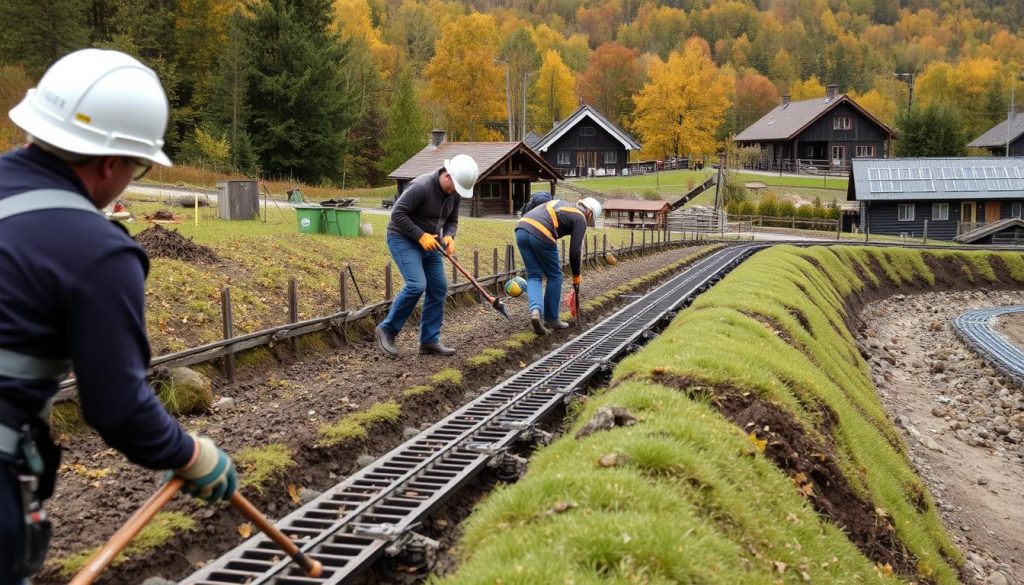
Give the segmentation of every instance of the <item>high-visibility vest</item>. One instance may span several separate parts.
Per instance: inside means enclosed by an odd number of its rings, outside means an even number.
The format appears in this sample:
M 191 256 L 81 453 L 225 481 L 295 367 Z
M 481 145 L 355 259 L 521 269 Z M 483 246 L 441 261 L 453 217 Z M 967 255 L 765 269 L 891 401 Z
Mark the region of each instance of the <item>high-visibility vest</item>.
M 544 235 L 553 242 L 557 243 L 557 231 L 559 225 L 557 215 L 557 211 L 575 213 L 585 217 L 582 211 L 571 205 L 564 206 L 556 210 L 556 205 L 559 201 L 555 200 L 546 204 L 545 207 L 550 217 L 552 224 L 552 228 L 550 229 L 539 221 L 524 216 L 520 221 L 525 222 L 539 230 Z

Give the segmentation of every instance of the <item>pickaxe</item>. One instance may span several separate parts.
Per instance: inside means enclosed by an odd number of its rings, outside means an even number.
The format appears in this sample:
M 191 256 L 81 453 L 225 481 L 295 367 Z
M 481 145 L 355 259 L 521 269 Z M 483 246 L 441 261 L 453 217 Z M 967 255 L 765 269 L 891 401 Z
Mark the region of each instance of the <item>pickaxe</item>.
M 453 256 L 449 255 L 443 242 L 439 242 L 440 246 L 440 253 L 450 261 L 460 273 L 464 275 L 472 284 L 492 307 L 507 319 L 511 321 L 511 318 L 504 303 L 499 298 L 489 294 L 484 287 L 479 284 L 474 278 Z

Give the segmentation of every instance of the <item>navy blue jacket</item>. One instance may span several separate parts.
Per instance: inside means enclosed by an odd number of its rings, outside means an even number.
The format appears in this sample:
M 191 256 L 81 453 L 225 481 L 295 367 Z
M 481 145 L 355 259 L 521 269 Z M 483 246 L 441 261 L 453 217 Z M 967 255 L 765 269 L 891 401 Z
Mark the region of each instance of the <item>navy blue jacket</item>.
M 554 247 L 558 245 L 556 240 L 565 236 L 570 236 L 569 254 L 570 268 L 573 276 L 579 276 L 581 272 L 582 247 L 587 227 L 586 217 L 574 204 L 557 199 L 547 203 L 543 204 L 528 211 L 519 221 L 516 226 L 515 230 L 524 230 Z M 553 202 L 555 215 L 553 219 L 548 207 Z M 554 224 L 557 219 L 557 229 Z
M 54 209 L 24 213 L 0 221 L 0 348 L 44 359 L 72 359 L 82 411 L 86 420 L 108 444 L 125 454 L 130 461 L 154 469 L 172 469 L 186 466 L 194 452 L 194 442 L 160 404 L 144 377 L 151 358 L 144 322 L 144 280 L 148 271 L 148 256 L 124 231 L 100 215 L 76 210 Z M 0 157 L 0 199 L 38 189 L 61 189 L 86 195 L 85 187 L 75 173 L 59 159 L 35 147 L 25 147 Z M 58 391 L 57 381 L 25 381 L 0 376 L 0 397 L 37 411 Z

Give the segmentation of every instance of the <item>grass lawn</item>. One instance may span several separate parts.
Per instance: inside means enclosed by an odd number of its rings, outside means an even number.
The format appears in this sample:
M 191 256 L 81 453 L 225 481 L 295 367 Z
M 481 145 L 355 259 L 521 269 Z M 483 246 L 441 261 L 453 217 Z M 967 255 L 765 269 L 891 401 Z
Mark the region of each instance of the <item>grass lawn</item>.
M 716 171 L 711 168 L 698 171 L 686 170 L 664 171 L 642 175 L 626 176 L 600 177 L 570 180 L 571 184 L 602 193 L 610 197 L 621 197 L 651 193 L 658 193 L 663 199 L 670 200 L 680 197 L 704 181 Z M 820 197 L 823 203 L 845 200 L 848 179 L 840 177 L 783 176 L 735 171 L 735 175 L 742 183 L 758 181 L 767 185 L 769 189 L 780 195 L 796 195 L 806 199 Z M 706 205 L 713 202 L 714 192 L 713 188 L 700 195 L 690 205 Z

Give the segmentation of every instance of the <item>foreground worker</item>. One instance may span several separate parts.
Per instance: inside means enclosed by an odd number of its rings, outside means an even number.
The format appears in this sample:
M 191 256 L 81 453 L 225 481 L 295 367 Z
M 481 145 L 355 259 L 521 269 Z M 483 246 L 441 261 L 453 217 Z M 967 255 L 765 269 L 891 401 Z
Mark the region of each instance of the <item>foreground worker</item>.
M 0 157 L 0 584 L 18 584 L 42 567 L 51 530 L 41 505 L 53 492 L 60 455 L 47 427 L 48 402 L 58 391 L 58 383 L 74 369 L 82 414 L 106 442 L 135 463 L 153 469 L 172 469 L 186 481 L 186 491 L 210 501 L 229 498 L 237 487 L 233 462 L 210 439 L 191 436 L 167 413 L 144 378 L 151 358 L 144 321 L 144 279 L 148 270 L 148 256 L 124 230 L 99 212 L 154 164 L 172 165 L 162 149 L 169 104 L 156 74 L 135 59 L 118 51 L 87 49 L 70 54 L 53 64 L 37 85 L 8 115 L 28 136 L 29 145 Z
M 421 297 L 425 295 L 420 324 L 419 354 L 449 356 L 456 354 L 456 349 L 440 344 L 440 335 L 448 286 L 442 251 L 450 256 L 454 254 L 459 211 L 460 198 L 471 198 L 479 172 L 478 165 L 471 156 L 460 154 L 444 161 L 444 166 L 433 172 L 420 175 L 408 184 L 394 204 L 387 228 L 386 240 L 390 252 L 404 280 L 404 286 L 392 302 L 388 315 L 376 328 L 375 336 L 378 346 L 388 355 L 394 357 L 400 353 L 394 341 Z
M 515 228 L 517 246 L 526 268 L 527 276 L 527 292 L 532 328 L 537 335 L 544 335 L 550 330 L 561 330 L 569 327 L 568 323 L 560 320 L 559 315 L 563 274 L 556 241 L 563 236 L 570 236 L 569 257 L 573 286 L 582 283 L 581 268 L 582 248 L 587 227 L 594 227 L 597 218 L 601 213 L 601 205 L 595 198 L 587 197 L 574 204 L 556 199 L 533 209 L 524 215 Z M 542 282 L 543 277 L 547 279 L 546 286 Z

